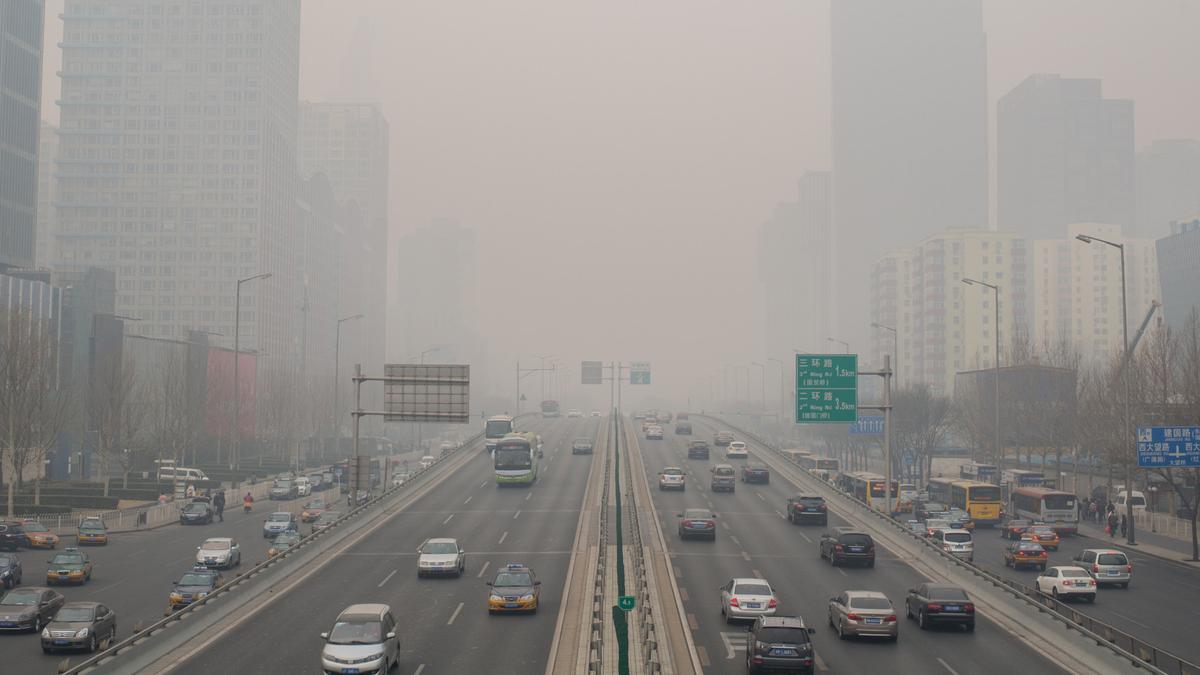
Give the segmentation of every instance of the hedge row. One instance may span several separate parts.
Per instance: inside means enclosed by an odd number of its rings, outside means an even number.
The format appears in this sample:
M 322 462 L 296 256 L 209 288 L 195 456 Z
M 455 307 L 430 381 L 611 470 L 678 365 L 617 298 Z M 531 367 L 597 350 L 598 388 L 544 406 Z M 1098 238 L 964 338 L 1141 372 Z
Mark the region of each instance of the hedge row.
M 107 510 L 116 509 L 119 500 L 115 497 L 75 496 L 60 496 L 49 497 L 44 494 L 41 498 L 42 505 L 60 506 L 77 509 L 102 509 Z M 13 500 L 16 505 L 32 505 L 34 500 L 32 495 L 19 495 Z

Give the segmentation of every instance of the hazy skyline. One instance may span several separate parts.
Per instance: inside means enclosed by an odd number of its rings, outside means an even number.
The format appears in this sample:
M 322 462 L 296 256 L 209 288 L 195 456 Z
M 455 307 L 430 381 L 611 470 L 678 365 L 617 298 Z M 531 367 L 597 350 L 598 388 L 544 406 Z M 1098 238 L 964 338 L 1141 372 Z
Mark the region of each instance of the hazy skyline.
M 529 334 L 494 336 L 496 358 L 507 363 L 511 354 L 560 353 L 569 358 L 646 359 L 656 363 L 656 381 L 687 386 L 706 377 L 713 363 L 758 359 L 752 304 L 755 232 L 777 203 L 792 198 L 803 171 L 829 169 L 830 85 L 829 3 L 821 1 L 606 3 L 569 4 L 540 0 L 501 3 L 369 0 L 336 3 L 309 0 L 303 4 L 300 95 L 311 101 L 380 101 L 391 127 L 390 257 L 398 237 L 443 216 L 476 230 L 484 267 L 483 323 L 526 308 L 540 316 Z M 994 174 L 995 101 L 1034 71 L 1103 79 L 1105 97 L 1135 100 L 1137 148 L 1161 138 L 1200 138 L 1200 78 L 1194 72 L 1200 49 L 1190 32 L 1200 23 L 1200 4 L 1183 0 L 1131 3 L 1118 0 L 985 0 L 990 160 Z M 60 50 L 46 49 L 43 116 L 56 120 Z M 47 46 L 60 42 L 62 0 L 47 2 Z

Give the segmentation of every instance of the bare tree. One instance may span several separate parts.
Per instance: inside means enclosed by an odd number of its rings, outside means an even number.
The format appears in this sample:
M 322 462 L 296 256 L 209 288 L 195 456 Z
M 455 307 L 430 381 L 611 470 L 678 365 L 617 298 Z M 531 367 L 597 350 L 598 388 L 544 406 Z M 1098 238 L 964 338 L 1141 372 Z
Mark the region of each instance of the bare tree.
M 110 476 L 114 460 L 119 462 L 124 450 L 124 432 L 136 433 L 137 429 L 125 430 L 124 425 L 133 424 L 140 428 L 141 416 L 130 408 L 142 408 L 134 401 L 135 375 L 132 363 L 124 363 L 121 353 L 101 356 L 94 365 L 87 405 L 90 422 L 97 435 L 97 449 L 101 462 L 104 484 L 104 496 L 109 496 Z
M 164 459 L 166 454 L 179 465 L 185 464 L 188 452 L 192 451 L 192 460 L 195 464 L 195 449 L 199 439 L 200 427 L 197 410 L 191 398 L 185 362 L 177 353 L 171 351 L 159 365 L 147 389 L 151 393 L 147 414 L 148 431 L 156 450 L 157 459 Z
M 918 479 L 922 485 L 929 476 L 934 450 L 943 443 L 951 428 L 953 417 L 949 399 L 935 395 L 927 384 L 919 384 L 899 390 L 893 395 L 892 402 L 894 407 L 892 415 L 893 437 L 897 448 L 911 452 L 918 469 Z M 893 452 L 893 459 L 901 454 Z
M 10 517 L 15 513 L 15 494 L 22 486 L 26 469 L 36 462 L 41 462 L 66 420 L 67 394 L 59 389 L 57 379 L 56 347 L 48 322 L 35 319 L 29 312 L 21 309 L 8 309 L 0 313 L 0 474 L 7 469 L 7 512 Z

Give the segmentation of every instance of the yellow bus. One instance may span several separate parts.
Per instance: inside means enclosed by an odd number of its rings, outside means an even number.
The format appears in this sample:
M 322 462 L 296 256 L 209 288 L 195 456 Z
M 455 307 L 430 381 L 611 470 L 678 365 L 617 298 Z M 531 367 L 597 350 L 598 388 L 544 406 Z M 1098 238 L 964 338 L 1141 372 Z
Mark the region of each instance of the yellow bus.
M 958 507 L 968 514 L 975 525 L 991 526 L 1000 523 L 1003 516 L 1003 504 L 1000 486 L 978 481 L 961 480 L 951 483 L 949 506 Z
M 873 509 L 887 512 L 886 489 L 887 482 L 884 476 L 869 472 L 852 472 L 839 475 L 839 483 L 845 490 L 857 498 L 865 502 Z M 892 498 L 895 502 L 898 497 L 898 481 L 892 480 Z

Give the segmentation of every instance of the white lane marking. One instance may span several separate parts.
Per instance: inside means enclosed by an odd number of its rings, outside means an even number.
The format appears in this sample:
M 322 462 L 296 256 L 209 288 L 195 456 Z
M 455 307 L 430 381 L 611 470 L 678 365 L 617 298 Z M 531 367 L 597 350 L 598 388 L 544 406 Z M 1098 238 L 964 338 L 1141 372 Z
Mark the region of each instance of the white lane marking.
M 509 533 L 508 531 L 504 531 L 498 542 L 498 544 L 502 544 L 505 540 Z
M 1119 612 L 1112 610 L 1108 610 L 1116 615 L 1121 617 L 1129 621 L 1145 628 L 1149 629 L 1152 628 L 1148 625 Z
M 843 571 L 840 567 L 836 567 L 837 571 L 844 576 L 848 576 L 844 570 Z
M 814 649 L 814 661 L 816 666 L 819 671 L 828 671 L 828 667 L 821 656 Z
M 755 569 L 752 570 L 752 575 L 757 578 L 759 579 L 763 579 L 764 578 L 762 574 L 759 570 Z
M 485 561 L 484 565 L 481 568 L 477 575 L 477 578 L 481 578 L 484 574 L 490 565 L 490 561 Z
M 443 522 L 442 524 L 444 525 L 448 523 L 454 516 L 456 514 L 451 513 Z
M 379 583 L 377 587 L 382 588 L 399 570 L 393 570 Z
M 726 660 L 735 659 L 735 651 L 745 651 L 746 647 L 745 642 L 745 632 L 721 632 L 720 634 L 726 650 Z
M 751 561 L 751 557 L 747 552 L 743 551 L 742 550 L 741 554 L 744 560 L 748 562 Z
M 465 602 L 460 602 L 457 606 L 455 610 L 447 622 L 447 625 L 452 625 L 459 614 L 463 608 Z
M 122 579 L 103 587 L 91 591 L 90 594 L 93 595 L 104 592 L 121 584 L 124 583 L 125 579 Z
M 531 498 L 532 494 L 532 492 L 528 492 L 530 493 L 527 493 L 525 498 L 523 498 L 527 501 Z
M 807 535 L 802 532 L 798 532 L 799 536 L 801 536 L 806 542 L 811 543 L 812 543 L 812 541 Z
M 759 492 L 754 493 L 757 495 L 759 499 L 765 502 L 765 497 Z
M 468 504 L 471 501 L 472 497 L 470 496 L 464 501 L 464 505 Z
M 515 514 L 514 512 L 513 520 L 517 519 L 521 513 L 521 510 L 518 510 Z
M 940 657 L 936 660 L 952 675 L 959 675 L 957 671 L 955 670 Z
M 426 666 L 426 664 L 422 663 L 417 668 L 414 672 L 413 675 L 419 675 L 422 673 Z
M 730 535 L 731 540 L 736 544 L 739 546 L 741 545 L 740 541 L 736 536 L 732 535 Z
M 786 516 L 781 512 L 779 510 L 775 510 L 776 514 L 782 519 L 786 520 Z
M 485 481 L 480 484 L 480 486 L 481 488 L 486 486 L 487 485 L 487 481 Z

